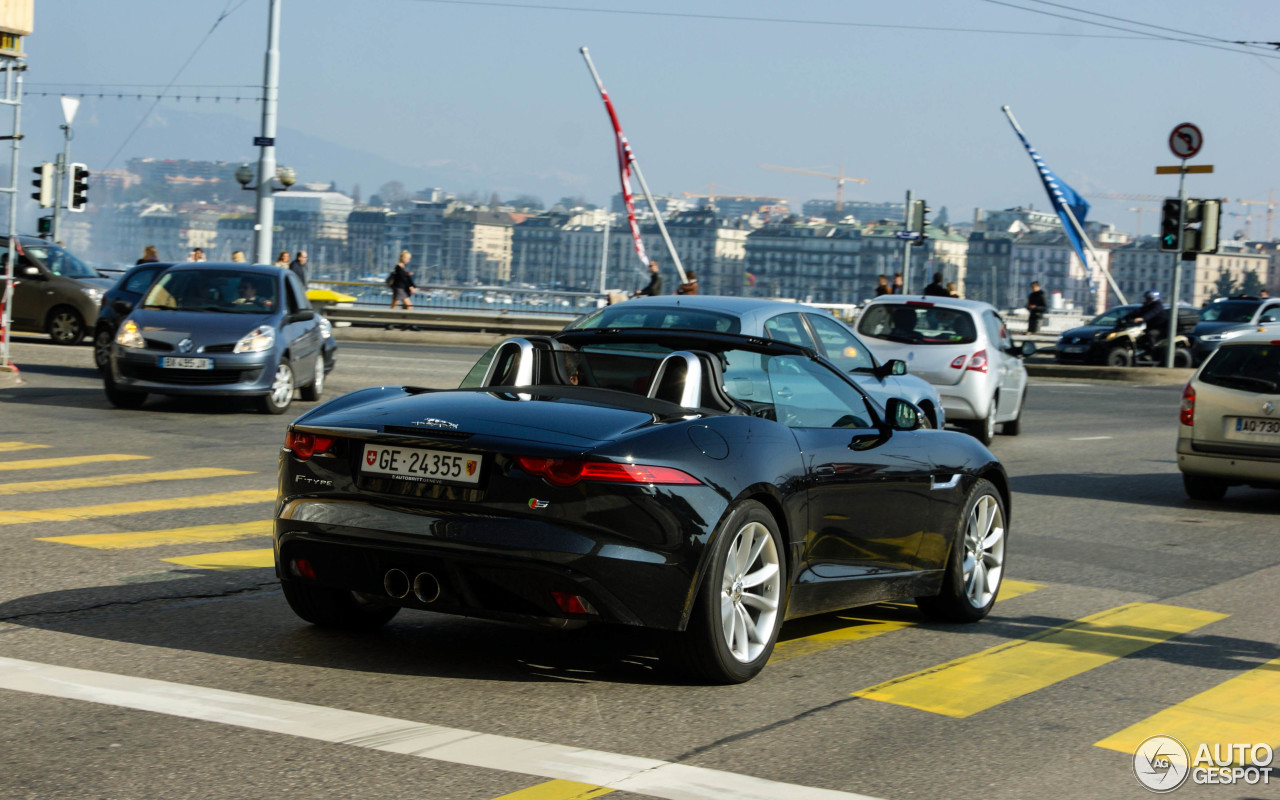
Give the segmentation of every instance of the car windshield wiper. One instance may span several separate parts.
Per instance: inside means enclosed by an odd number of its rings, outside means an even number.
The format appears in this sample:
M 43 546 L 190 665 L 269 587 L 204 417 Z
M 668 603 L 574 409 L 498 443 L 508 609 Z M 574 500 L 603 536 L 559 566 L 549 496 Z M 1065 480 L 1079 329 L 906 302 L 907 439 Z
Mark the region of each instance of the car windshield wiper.
M 144 309 L 171 310 L 177 310 L 172 306 L 165 305 L 159 304 L 148 304 L 146 305 L 140 306 Z
M 1225 375 L 1223 376 L 1212 376 L 1212 380 L 1220 385 L 1229 386 L 1234 385 L 1240 388 L 1252 388 L 1256 387 L 1267 392 L 1275 392 L 1278 388 L 1276 382 L 1250 376 L 1240 375 Z

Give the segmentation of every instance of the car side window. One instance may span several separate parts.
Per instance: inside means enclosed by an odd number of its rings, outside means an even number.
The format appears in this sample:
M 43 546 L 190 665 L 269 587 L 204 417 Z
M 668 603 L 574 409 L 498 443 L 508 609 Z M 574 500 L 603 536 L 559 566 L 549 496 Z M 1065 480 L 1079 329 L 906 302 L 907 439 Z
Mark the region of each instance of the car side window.
M 290 275 L 286 279 L 287 312 L 291 314 L 299 310 L 298 296 L 295 287 L 295 280 L 288 280 L 294 276 Z
M 300 279 L 293 272 L 286 272 L 285 277 L 287 290 L 288 306 L 289 314 L 301 309 L 309 309 L 312 307 L 306 295 L 306 290 Z
M 815 345 L 804 328 L 800 313 L 787 313 L 773 317 L 766 321 L 764 328 L 766 333 L 770 338 L 810 348 Z
M 827 368 L 801 356 L 774 356 L 769 358 L 766 367 L 775 419 L 790 428 L 869 428 L 871 424 L 865 398 L 856 390 Z
M 870 370 L 876 365 L 868 349 L 844 327 L 830 319 L 810 313 L 807 317 L 818 337 L 828 359 L 845 371 L 852 371 L 861 369 Z
M 122 290 L 136 294 L 144 294 L 154 281 L 160 270 L 158 269 L 142 269 L 128 277 Z
M 1008 336 L 1007 329 L 1001 319 L 993 311 L 986 311 L 983 315 L 983 320 L 989 341 L 1003 350 L 1011 346 L 1011 341 Z

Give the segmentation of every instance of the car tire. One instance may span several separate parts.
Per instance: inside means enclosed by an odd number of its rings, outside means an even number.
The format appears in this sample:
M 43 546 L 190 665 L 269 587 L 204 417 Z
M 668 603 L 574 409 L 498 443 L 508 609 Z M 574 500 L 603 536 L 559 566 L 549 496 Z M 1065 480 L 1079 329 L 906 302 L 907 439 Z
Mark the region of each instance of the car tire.
M 300 389 L 300 395 L 302 400 L 307 401 L 318 401 L 322 398 L 325 375 L 325 364 L 323 354 L 319 353 L 316 357 L 314 365 L 315 373 L 315 377 L 311 384 L 305 386 Z
M 989 446 L 995 438 L 995 420 L 998 397 L 992 397 L 987 415 L 982 419 L 969 421 L 966 426 L 970 434 L 976 438 L 985 446 Z
M 978 621 L 987 616 L 996 599 L 1003 579 L 1007 536 L 1005 503 L 1002 496 L 991 482 L 980 478 L 970 491 L 959 519 L 939 594 L 935 596 L 917 597 L 916 604 L 925 615 L 941 621 L 965 623 Z
M 1176 368 L 1192 368 L 1194 359 L 1190 350 L 1184 347 L 1175 348 L 1173 366 Z
M 1183 473 L 1182 477 L 1184 488 L 1188 497 L 1194 500 L 1211 502 L 1223 500 L 1228 487 L 1225 481 L 1217 479 Z
M 260 398 L 260 407 L 266 414 L 282 414 L 287 410 L 292 402 L 295 388 L 294 373 L 289 359 L 282 357 L 278 364 L 271 388 L 268 393 Z
M 926 429 L 935 429 L 939 428 L 937 421 L 937 413 L 935 409 L 931 404 L 926 403 L 919 406 L 925 415 L 921 418 L 921 428 Z
M 1025 387 L 1019 397 L 1017 412 L 1015 418 L 1002 424 L 1001 433 L 1008 436 L 1016 436 L 1020 434 L 1021 430 L 1021 417 L 1024 409 L 1026 390 Z
M 148 393 L 118 389 L 109 376 L 104 382 L 104 392 L 108 401 L 113 407 L 123 409 L 138 409 L 145 403 Z
M 281 588 L 290 607 L 301 619 L 321 627 L 349 630 L 372 630 L 383 626 L 397 614 L 401 607 L 381 601 L 347 590 L 329 588 L 292 580 L 281 580 Z
M 111 348 L 114 338 L 113 332 L 105 326 L 100 326 L 95 333 L 93 342 L 94 346 L 94 357 L 95 365 L 99 372 L 104 374 L 108 371 Z
M 1115 347 L 1108 351 L 1105 362 L 1107 367 L 1129 367 L 1133 365 L 1134 357 L 1133 351 L 1126 347 Z
M 785 613 L 787 586 L 784 545 L 773 515 L 760 503 L 748 500 L 735 505 L 726 515 L 712 541 L 705 574 L 686 631 L 672 634 L 663 655 L 668 664 L 690 678 L 718 684 L 743 683 L 758 674 L 767 662 L 775 644 Z
M 77 345 L 85 336 L 85 324 L 83 318 L 78 311 L 68 306 L 59 306 L 52 309 L 46 320 L 46 331 L 55 344 L 68 346 Z

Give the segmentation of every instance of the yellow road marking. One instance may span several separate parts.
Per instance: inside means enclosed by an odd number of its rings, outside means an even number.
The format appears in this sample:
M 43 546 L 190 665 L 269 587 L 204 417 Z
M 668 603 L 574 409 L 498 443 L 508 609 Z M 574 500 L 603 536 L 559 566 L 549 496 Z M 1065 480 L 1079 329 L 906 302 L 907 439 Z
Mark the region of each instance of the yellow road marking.
M 217 468 L 191 468 L 187 469 L 142 473 L 124 473 L 65 479 L 11 483 L 0 483 L 0 496 L 76 489 L 120 486 L 154 482 L 197 479 L 254 474 L 250 471 Z
M 270 519 L 247 523 L 229 524 L 217 524 L 161 530 L 104 534 L 89 534 L 54 537 L 41 537 L 36 540 L 108 550 L 132 549 L 175 544 L 188 544 L 196 542 L 212 542 L 233 541 L 237 539 L 272 535 L 273 523 Z
M 31 444 L 19 442 L 0 442 L 0 452 L 8 452 L 32 449 L 46 449 L 50 447 L 49 445 L 35 444 Z
M 1229 751 L 1226 745 L 1234 743 L 1265 743 L 1280 749 L 1280 659 L 1275 659 L 1166 709 L 1098 742 L 1096 746 L 1132 754 L 1140 743 L 1149 736 L 1160 734 L 1174 736 L 1191 750 L 1193 756 L 1201 743 L 1207 744 L 1212 754 L 1215 744 L 1222 744 L 1220 752 L 1225 756 Z
M 789 622 L 783 632 L 787 637 L 776 644 L 768 663 L 774 663 L 812 654 L 849 642 L 858 641 L 919 624 L 922 619 L 911 604 L 883 604 L 857 610 L 854 614 L 825 615 Z M 1001 586 L 998 601 L 1006 600 L 1041 589 L 1044 585 L 1027 582 L 1006 580 Z
M 0 511 L 0 525 L 20 524 L 38 522 L 62 522 L 164 510 L 206 508 L 247 504 L 274 500 L 277 493 L 275 489 L 265 490 L 251 490 L 164 499 L 135 501 L 89 506 L 78 506 L 22 511 Z
M 65 457 L 41 459 L 29 459 L 0 462 L 0 471 L 49 468 L 101 463 L 149 459 L 151 456 L 124 454 L 103 454 L 101 455 Z
M 962 718 L 1041 689 L 1225 617 L 1222 613 L 1156 604 L 1134 603 L 1101 612 L 1039 633 L 855 692 L 854 696 L 884 701 L 953 717 Z
M 588 800 L 612 792 L 612 789 L 591 784 L 565 780 L 553 780 L 548 782 L 540 784 L 495 798 L 495 800 Z
M 274 566 L 273 548 L 261 549 L 223 552 L 162 559 L 167 562 L 194 568 L 223 571 Z

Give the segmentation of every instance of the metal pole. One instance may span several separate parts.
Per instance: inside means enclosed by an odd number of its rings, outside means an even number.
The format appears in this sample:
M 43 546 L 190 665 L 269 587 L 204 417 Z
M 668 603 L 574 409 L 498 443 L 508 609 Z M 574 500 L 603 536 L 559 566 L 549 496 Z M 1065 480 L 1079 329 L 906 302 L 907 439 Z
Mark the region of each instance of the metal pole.
M 600 291 L 602 295 L 606 292 L 606 280 L 608 259 L 609 237 L 610 222 L 606 216 L 603 223 L 602 254 L 600 272 Z
M 903 285 L 902 290 L 903 294 L 908 294 L 910 263 L 912 243 L 909 239 L 903 241 L 902 269 Z M 904 212 L 904 231 L 910 231 L 912 227 L 913 190 L 906 190 L 906 206 Z
M 1169 317 L 1168 343 L 1165 366 L 1173 369 L 1176 346 L 1177 318 L 1178 308 L 1180 300 L 1181 266 L 1183 251 L 1185 244 L 1186 209 L 1187 197 L 1185 186 L 1186 166 L 1186 159 L 1182 159 L 1179 184 L 1179 196 L 1180 200 L 1177 248 L 1174 254 L 1172 301 Z
M 17 205 L 19 178 L 19 152 L 21 138 L 21 105 L 23 72 L 26 68 L 25 62 L 10 60 L 5 65 L 5 104 L 12 104 L 14 109 L 13 132 L 11 139 L 11 179 L 9 188 L 8 255 L 5 265 L 3 295 L 0 304 L 0 367 L 11 367 L 9 340 L 14 277 L 17 260 Z
M 257 193 L 257 218 L 255 228 L 255 262 L 262 264 L 271 264 L 274 260 L 272 256 L 274 220 L 274 185 L 277 168 L 276 163 L 274 141 L 276 134 L 279 73 L 279 36 L 280 0 L 270 0 L 268 40 L 265 62 L 261 135 L 266 143 L 260 146 Z
M 688 282 L 681 262 L 667 231 L 661 215 L 658 210 L 634 154 L 630 152 L 630 165 L 634 170 L 652 213 L 653 213 L 659 229 L 678 274 L 681 283 Z M 600 77 L 589 55 L 587 47 L 583 46 L 580 51 L 586 61 L 594 81 L 602 97 L 607 98 L 607 93 Z
M 64 188 L 67 183 L 67 170 L 69 162 L 69 151 L 72 134 L 71 126 L 67 123 L 60 126 L 64 133 L 64 151 L 55 158 L 55 185 L 54 202 L 51 225 L 51 240 L 57 243 L 60 239 L 60 230 L 61 212 L 64 202 Z
M 1064 204 L 1062 207 L 1073 227 L 1085 245 L 1089 253 L 1094 257 L 1095 265 L 1100 269 L 1111 288 L 1115 293 L 1120 304 L 1126 304 L 1127 300 L 1107 267 L 1103 265 L 1092 243 L 1069 207 Z M 1088 267 L 1087 261 L 1084 266 Z

